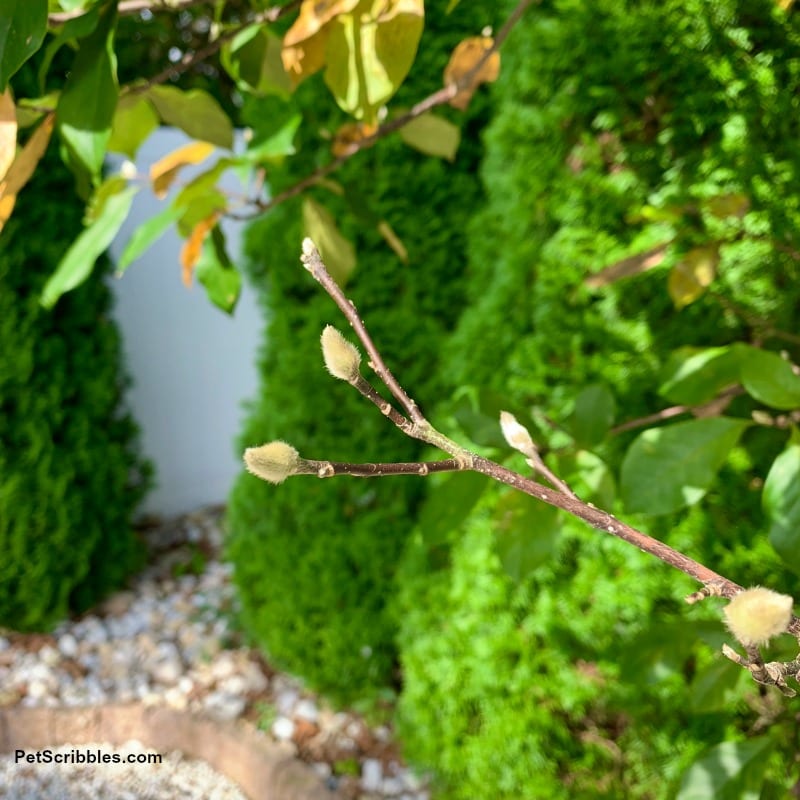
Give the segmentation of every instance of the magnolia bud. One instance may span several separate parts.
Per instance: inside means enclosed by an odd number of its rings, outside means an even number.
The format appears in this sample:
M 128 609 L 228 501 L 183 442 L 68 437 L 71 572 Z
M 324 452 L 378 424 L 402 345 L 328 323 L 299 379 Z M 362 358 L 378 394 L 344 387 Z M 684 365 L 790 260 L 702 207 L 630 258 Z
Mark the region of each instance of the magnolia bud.
M 329 324 L 323 331 L 321 337 L 322 348 L 325 365 L 329 372 L 335 377 L 352 383 L 359 374 L 359 368 L 361 357 L 357 348 L 345 339 L 339 331 Z
M 528 430 L 516 420 L 514 415 L 503 410 L 500 415 L 500 423 L 502 432 L 508 444 L 513 448 L 527 455 L 529 455 L 536 450 L 535 446 Z
M 256 476 L 266 481 L 276 484 L 280 483 L 295 472 L 299 463 L 299 455 L 296 449 L 283 441 L 274 441 L 259 447 L 245 449 L 244 459 L 247 470 Z
M 743 591 L 736 595 L 724 609 L 728 627 L 735 637 L 745 646 L 763 645 L 775 636 L 785 632 L 792 619 L 793 598 L 762 587 L 754 587 Z

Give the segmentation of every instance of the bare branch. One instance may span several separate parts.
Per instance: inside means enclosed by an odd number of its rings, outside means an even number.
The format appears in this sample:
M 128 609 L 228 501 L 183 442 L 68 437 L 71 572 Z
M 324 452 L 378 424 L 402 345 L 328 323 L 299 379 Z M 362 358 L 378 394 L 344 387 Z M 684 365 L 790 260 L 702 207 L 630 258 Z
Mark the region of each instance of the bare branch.
M 122 0 L 118 5 L 118 12 L 120 16 L 128 16 L 147 11 L 154 13 L 164 12 L 171 13 L 190 7 L 200 5 L 210 5 L 214 0 L 164 0 Z M 70 11 L 52 13 L 48 15 L 48 26 L 58 26 L 87 13 L 87 8 L 77 8 Z
M 445 472 L 460 471 L 464 469 L 456 459 L 449 459 L 430 462 L 353 463 L 320 460 L 301 459 L 294 475 L 313 475 L 319 478 L 327 478 L 344 475 L 355 477 L 382 477 L 402 475 L 425 476 L 436 473 Z

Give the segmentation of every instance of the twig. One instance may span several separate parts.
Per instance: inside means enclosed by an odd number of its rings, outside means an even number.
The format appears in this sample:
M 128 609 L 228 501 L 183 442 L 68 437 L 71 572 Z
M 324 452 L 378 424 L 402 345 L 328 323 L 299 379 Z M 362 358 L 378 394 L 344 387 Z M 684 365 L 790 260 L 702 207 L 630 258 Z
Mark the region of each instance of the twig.
M 737 385 L 726 388 L 710 401 L 697 406 L 683 405 L 673 406 L 643 417 L 621 423 L 611 428 L 608 434 L 615 435 L 627 431 L 656 424 L 686 413 L 691 413 L 697 417 L 714 416 L 719 415 L 734 397 L 744 394 L 744 390 L 741 386 Z
M 352 301 L 348 300 L 327 270 L 317 248 L 307 238 L 303 243 L 303 253 L 301 260 L 306 268 L 332 298 L 355 331 L 368 353 L 371 367 L 401 405 L 414 423 L 423 425 L 426 420 L 415 403 L 402 388 L 386 365 L 370 337 Z
M 163 12 L 173 12 L 197 5 L 210 5 L 214 0 L 171 0 L 167 2 L 163 0 L 122 0 L 118 5 L 118 15 L 123 16 L 128 16 L 145 11 L 150 11 L 154 13 Z M 48 26 L 57 26 L 88 13 L 86 8 L 77 8 L 70 11 L 56 12 L 48 14 Z
M 227 215 L 236 220 L 247 220 L 260 215 L 304 191 L 332 173 L 360 151 L 369 148 L 381 139 L 398 130 L 423 114 L 450 101 L 461 91 L 471 85 L 473 80 L 491 56 L 499 50 L 528 7 L 541 0 L 521 0 L 496 35 L 491 46 L 485 50 L 481 57 L 471 69 L 456 81 L 436 91 L 416 104 L 408 111 L 380 125 L 373 134 L 354 142 L 340 155 L 326 165 L 320 167 L 303 179 L 268 200 L 254 199 L 255 210 L 251 213 L 232 215 Z
M 221 32 L 217 37 L 198 50 L 186 53 L 177 63 L 165 68 L 154 76 L 141 83 L 128 85 L 121 90 L 120 95 L 138 94 L 145 91 L 154 86 L 162 84 L 181 75 L 197 64 L 202 62 L 219 51 L 225 43 L 236 37 L 240 32 L 254 24 L 268 24 L 274 22 L 300 5 L 300 0 L 293 0 L 285 5 L 269 8 L 236 26 Z
M 429 462 L 352 463 L 321 460 L 300 459 L 294 475 L 314 475 L 319 478 L 327 478 L 344 475 L 355 477 L 381 477 L 403 475 L 426 476 L 430 474 L 463 470 L 456 458 Z

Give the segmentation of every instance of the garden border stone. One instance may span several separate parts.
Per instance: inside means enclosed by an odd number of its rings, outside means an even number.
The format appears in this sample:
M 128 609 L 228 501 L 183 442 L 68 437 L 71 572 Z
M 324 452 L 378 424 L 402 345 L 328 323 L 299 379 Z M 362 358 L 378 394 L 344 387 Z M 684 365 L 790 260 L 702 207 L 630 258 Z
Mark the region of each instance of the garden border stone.
M 16 749 L 37 750 L 62 745 L 104 743 L 118 746 L 133 739 L 161 753 L 177 750 L 189 758 L 201 760 L 233 781 L 250 800 L 340 800 L 339 794 L 326 788 L 316 774 L 279 744 L 270 740 L 261 732 L 245 722 L 220 722 L 196 713 L 134 703 L 75 708 L 30 708 L 12 707 L 0 708 L 0 753 L 13 753 Z

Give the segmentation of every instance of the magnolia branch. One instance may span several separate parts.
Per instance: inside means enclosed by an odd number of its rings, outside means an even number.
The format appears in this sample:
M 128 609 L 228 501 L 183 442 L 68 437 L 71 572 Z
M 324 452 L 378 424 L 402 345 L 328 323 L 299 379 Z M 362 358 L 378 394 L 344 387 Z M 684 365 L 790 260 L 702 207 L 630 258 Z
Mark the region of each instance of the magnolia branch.
M 410 122 L 437 107 L 450 102 L 460 92 L 472 86 L 475 79 L 491 57 L 499 51 L 513 29 L 529 7 L 541 0 L 520 0 L 495 36 L 492 42 L 472 68 L 458 79 L 433 93 L 417 103 L 408 111 L 382 124 L 370 135 L 351 143 L 342 153 L 329 163 L 319 168 L 300 181 L 268 200 L 255 199 L 251 201 L 256 209 L 253 213 L 230 215 L 233 219 L 246 220 L 262 214 L 311 187 L 334 172 L 351 158 L 361 151 L 370 147 L 380 140 L 402 128 Z
M 800 639 L 800 619 L 793 616 L 793 598 L 761 587 L 746 589 L 679 551 L 617 519 L 611 514 L 583 501 L 543 463 L 528 430 L 506 411 L 501 414 L 500 427 L 508 444 L 525 455 L 530 466 L 545 477 L 555 488 L 546 486 L 464 448 L 434 428 L 426 419 L 416 403 L 401 386 L 382 358 L 353 302 L 347 298 L 328 272 L 318 250 L 311 240 L 304 239 L 301 262 L 331 297 L 350 324 L 369 356 L 368 364 L 387 387 L 404 413 L 385 400 L 360 373 L 361 353 L 332 326 L 325 327 L 321 341 L 325 365 L 333 376 L 349 383 L 407 435 L 434 445 L 453 457 L 439 461 L 361 464 L 305 459 L 291 445 L 278 441 L 247 449 L 244 462 L 252 473 L 272 483 L 279 483 L 293 475 L 312 475 L 322 479 L 346 474 L 354 477 L 423 476 L 439 472 L 473 470 L 576 517 L 598 530 L 625 541 L 700 582 L 703 588 L 685 598 L 690 604 L 714 596 L 730 600 L 724 611 L 729 629 L 745 648 L 745 658 L 726 645 L 724 655 L 750 671 L 756 682 L 777 686 L 784 694 L 794 695 L 795 691 L 786 685 L 785 677 L 800 678 L 800 660 L 781 663 L 763 661 L 759 648 L 777 635 L 788 631 Z

